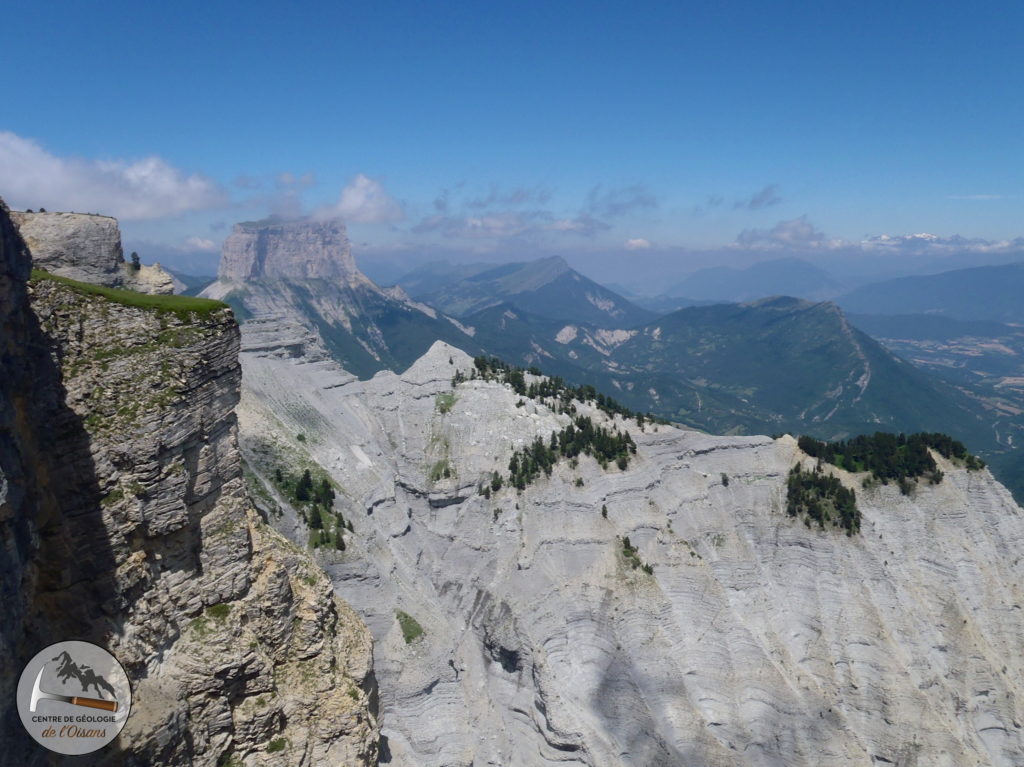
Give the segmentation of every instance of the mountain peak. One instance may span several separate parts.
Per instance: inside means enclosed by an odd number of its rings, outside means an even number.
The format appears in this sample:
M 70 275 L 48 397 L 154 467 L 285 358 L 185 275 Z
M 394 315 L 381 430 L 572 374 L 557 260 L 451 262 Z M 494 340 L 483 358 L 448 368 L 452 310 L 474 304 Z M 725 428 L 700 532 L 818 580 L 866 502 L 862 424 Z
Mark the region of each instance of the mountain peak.
M 563 257 L 557 255 L 535 260 L 524 264 L 524 271 L 530 273 L 542 275 L 549 281 L 561 276 L 566 273 L 573 271 Z
M 456 347 L 440 340 L 434 342 L 428 350 L 400 376 L 403 381 L 414 383 L 427 383 L 437 381 L 450 381 L 457 370 L 467 371 L 473 367 L 473 360 L 467 353 Z
M 266 278 L 304 279 L 339 278 L 347 280 L 366 281 L 356 267 L 344 223 L 338 220 L 317 221 L 312 219 L 288 220 L 271 218 L 260 221 L 237 223 L 223 246 L 218 278 L 228 280 L 244 280 Z

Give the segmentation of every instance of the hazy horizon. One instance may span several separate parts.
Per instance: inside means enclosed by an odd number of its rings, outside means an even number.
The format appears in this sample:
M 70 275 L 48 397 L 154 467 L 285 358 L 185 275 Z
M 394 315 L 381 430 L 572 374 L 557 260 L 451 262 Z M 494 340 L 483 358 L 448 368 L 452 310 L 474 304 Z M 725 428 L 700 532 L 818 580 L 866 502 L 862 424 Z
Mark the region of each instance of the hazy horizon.
M 735 10 L 706 2 L 683 7 L 532 3 L 432 6 L 396 1 L 351 8 L 322 3 L 288 15 L 266 3 L 211 8 L 190 1 L 165 11 L 119 2 L 102 15 L 76 3 L 59 2 L 44 7 L 23 3 L 13 15 L 17 29 L 0 56 L 8 68 L 9 109 L 0 125 L 0 185 L 11 207 L 100 212 L 120 218 L 127 248 L 185 272 L 211 274 L 232 223 L 275 215 L 339 216 L 348 223 L 355 256 L 368 272 L 393 273 L 430 261 L 503 263 L 558 255 L 593 278 L 656 291 L 662 273 L 676 278 L 709 266 L 743 267 L 759 261 L 796 256 L 838 273 L 882 276 L 1020 259 L 1020 101 L 1011 98 L 1024 72 L 1017 36 L 1024 10 L 1014 5 L 968 8 L 873 3 L 809 8 L 756 2 Z

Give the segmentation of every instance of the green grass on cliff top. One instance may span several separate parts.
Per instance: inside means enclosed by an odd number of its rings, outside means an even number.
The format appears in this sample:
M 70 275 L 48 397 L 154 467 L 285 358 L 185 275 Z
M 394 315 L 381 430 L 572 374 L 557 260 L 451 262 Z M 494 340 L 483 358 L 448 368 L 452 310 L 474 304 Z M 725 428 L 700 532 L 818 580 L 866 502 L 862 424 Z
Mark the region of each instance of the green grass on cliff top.
M 96 295 L 122 305 L 161 312 L 173 312 L 183 319 L 193 312 L 201 318 L 207 318 L 214 312 L 229 308 L 227 304 L 216 300 L 180 295 L 153 295 L 87 283 L 56 275 L 41 269 L 32 269 L 31 279 L 35 281 L 44 280 L 53 281 L 86 295 Z

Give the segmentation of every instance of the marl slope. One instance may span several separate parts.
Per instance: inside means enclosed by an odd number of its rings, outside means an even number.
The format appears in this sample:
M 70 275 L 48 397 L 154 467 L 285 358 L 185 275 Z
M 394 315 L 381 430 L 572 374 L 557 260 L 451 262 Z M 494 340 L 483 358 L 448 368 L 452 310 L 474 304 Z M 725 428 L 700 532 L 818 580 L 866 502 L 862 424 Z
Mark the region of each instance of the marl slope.
M 581 456 L 577 468 L 564 461 L 521 493 L 506 487 L 481 494 L 495 472 L 506 474 L 511 452 L 564 426 L 570 418 L 499 383 L 473 379 L 453 386 L 453 372 L 472 368 L 467 355 L 439 343 L 408 371 L 359 382 L 332 362 L 265 348 L 243 353 L 242 448 L 262 472 L 266 434 L 274 433 L 277 451 L 304 450 L 337 480 L 340 503 L 354 528 L 347 550 L 324 558 L 336 586 L 364 617 L 373 632 L 386 744 L 381 762 L 401 767 L 584 765 L 838 767 L 885 764 L 976 767 L 1024 763 L 1021 698 L 1024 693 L 1024 594 L 1021 589 L 1024 513 L 987 471 L 971 472 L 939 458 L 945 481 L 902 495 L 894 485 L 862 489 L 860 476 L 834 471 L 856 495 L 863 517 L 862 535 L 810 528 L 785 514 L 786 478 L 792 465 L 809 462 L 790 437 L 722 437 L 615 420 L 634 437 L 639 451 L 624 472 Z M 607 417 L 582 403 L 578 409 L 607 424 Z M 634 557 L 652 566 L 651 573 L 632 567 Z

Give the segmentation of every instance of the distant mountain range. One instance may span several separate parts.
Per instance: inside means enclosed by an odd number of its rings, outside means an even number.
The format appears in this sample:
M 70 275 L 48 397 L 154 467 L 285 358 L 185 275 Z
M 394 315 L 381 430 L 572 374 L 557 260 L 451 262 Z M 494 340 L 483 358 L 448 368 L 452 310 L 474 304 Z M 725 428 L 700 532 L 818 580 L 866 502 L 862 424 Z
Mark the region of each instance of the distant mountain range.
M 842 285 L 827 272 L 819 267 L 801 259 L 779 259 L 757 263 L 742 269 L 723 266 L 700 269 L 665 291 L 667 295 L 687 298 L 696 301 L 740 302 L 777 295 L 785 295 L 817 300 L 831 297 L 842 291 Z
M 574 271 L 560 257 L 486 268 L 466 267 L 460 276 L 445 268 L 424 269 L 403 282 L 417 293 L 412 298 L 399 286 L 382 290 L 355 268 L 342 225 L 309 224 L 290 228 L 277 224 L 239 226 L 225 244 L 220 279 L 203 293 L 229 301 L 246 323 L 243 342 L 259 347 L 258 332 L 275 334 L 267 353 L 286 354 L 293 327 L 310 336 L 350 372 L 364 379 L 383 369 L 403 370 L 440 339 L 471 354 L 489 354 L 607 392 L 631 407 L 716 433 L 804 433 L 829 439 L 877 431 L 947 431 L 990 458 L 1008 453 L 1004 414 L 985 399 L 903 361 L 849 322 L 836 304 L 778 297 L 741 304 L 722 304 L 684 308 L 659 317 Z
M 606 330 L 581 323 L 564 324 L 526 314 L 511 307 L 493 307 L 466 319 L 476 330 L 475 340 L 486 349 L 518 364 L 533 365 L 576 381 L 586 381 L 614 395 L 633 408 L 656 413 L 715 433 L 768 433 L 790 431 L 837 438 L 872 430 L 950 430 L 976 445 L 996 448 L 982 408 L 948 384 L 934 379 L 885 350 L 880 344 L 850 325 L 835 304 L 778 297 L 747 304 L 727 304 L 683 309 L 635 329 Z
M 454 264 L 444 261 L 436 261 L 426 263 L 407 273 L 398 278 L 394 283 L 401 287 L 407 294 L 416 299 L 423 299 L 430 295 L 459 281 L 490 270 L 497 266 L 493 263 L 480 263 Z
M 1024 322 L 1024 262 L 993 266 L 986 266 L 955 270 L 932 275 L 905 277 L 863 286 L 837 298 L 837 302 L 847 311 L 860 314 L 935 314 L 965 320 L 985 320 L 1001 322 Z
M 528 313 L 552 319 L 586 322 L 604 328 L 631 327 L 652 320 L 657 314 L 637 306 L 621 296 L 576 272 L 561 258 L 557 256 L 528 262 L 506 264 L 479 271 L 469 266 L 467 276 L 450 283 L 427 289 L 430 282 L 421 278 L 414 282 L 410 295 L 448 314 L 462 318 L 498 304 L 507 304 Z M 404 287 L 412 281 L 400 280 L 399 285 Z

